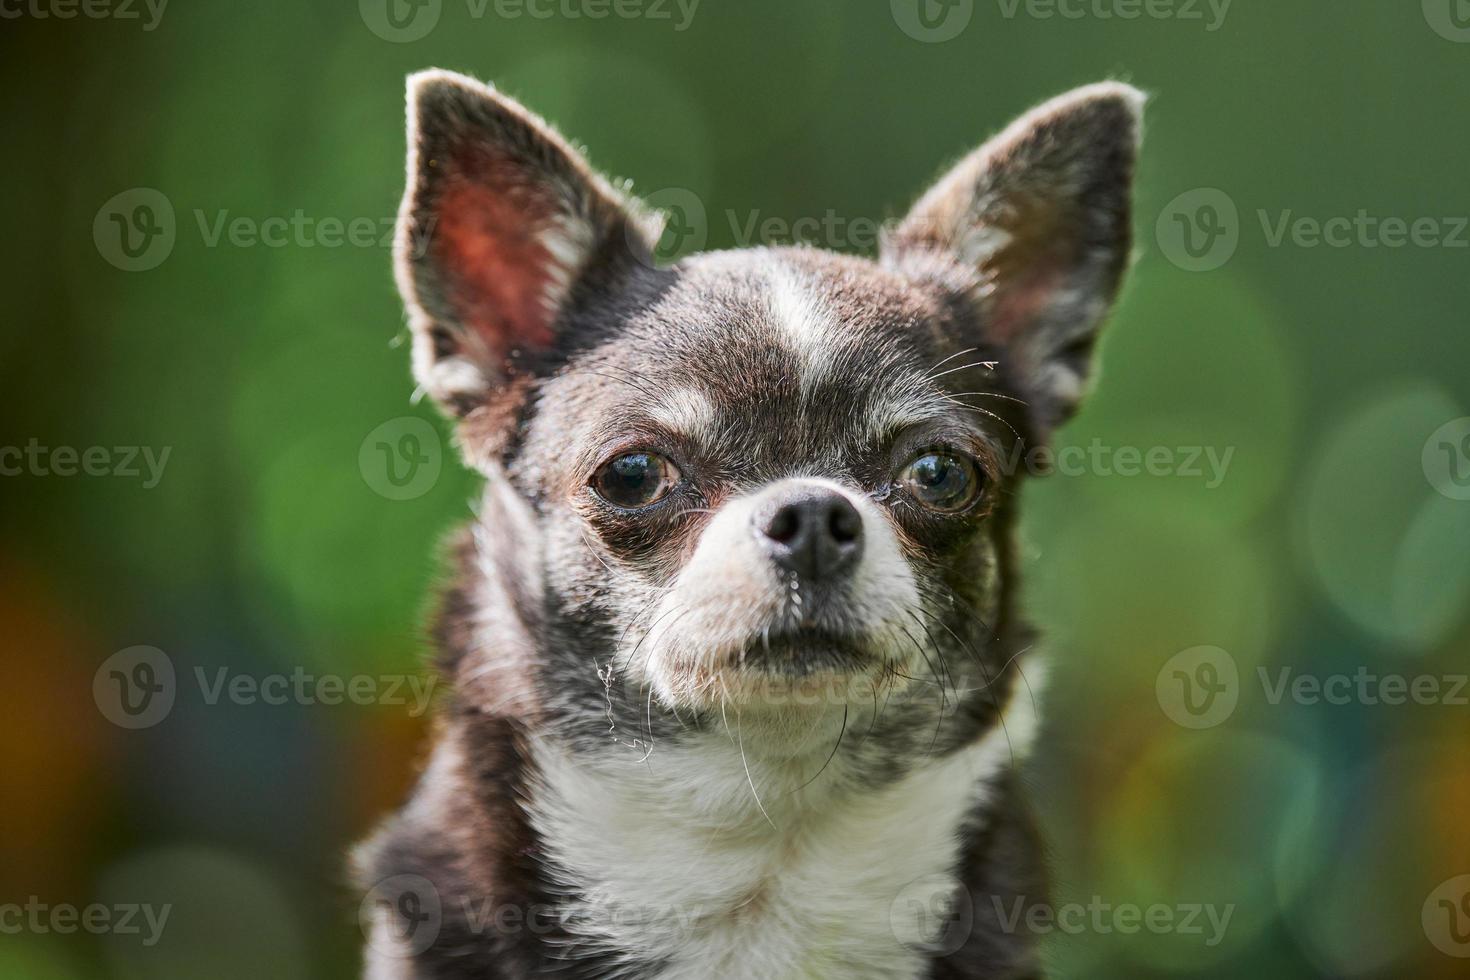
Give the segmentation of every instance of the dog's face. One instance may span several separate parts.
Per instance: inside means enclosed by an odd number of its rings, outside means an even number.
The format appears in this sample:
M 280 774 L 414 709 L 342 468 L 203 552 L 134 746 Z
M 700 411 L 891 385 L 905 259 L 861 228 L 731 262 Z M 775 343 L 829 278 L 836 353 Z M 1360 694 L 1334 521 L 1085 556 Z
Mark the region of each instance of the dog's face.
M 1121 84 L 1085 88 L 1032 112 L 947 174 L 892 232 L 876 262 L 808 249 L 763 249 L 701 255 L 662 269 L 650 258 L 658 227 L 537 118 L 489 89 L 458 76 L 430 72 L 412 80 L 410 185 L 399 234 L 399 280 L 410 310 L 416 374 L 423 388 L 458 417 L 465 455 L 491 478 L 491 528 L 503 581 L 544 632 L 577 647 L 557 663 L 615 674 L 675 712 L 716 710 L 730 703 L 778 714 L 875 700 L 911 683 L 952 684 L 988 673 L 984 649 L 1008 615 L 1009 523 L 1019 449 L 1039 442 L 1075 409 L 1088 375 L 1093 342 L 1119 285 L 1129 250 L 1129 198 L 1141 96 Z
M 923 670 L 918 652 L 926 602 L 948 590 L 946 572 L 982 587 L 994 574 L 985 518 L 999 489 L 986 483 L 1004 449 L 993 418 L 969 409 L 929 376 L 954 367 L 953 377 L 987 374 L 974 349 L 948 361 L 929 335 L 940 310 L 922 291 L 878 267 L 813 251 L 770 251 L 697 257 L 676 270 L 664 289 L 544 385 L 516 468 L 537 468 L 535 482 L 558 509 L 548 574 L 563 594 L 591 595 L 625 638 L 616 656 L 622 673 L 673 707 L 700 707 L 731 697 L 744 704 L 774 703 L 782 694 L 839 703 Z

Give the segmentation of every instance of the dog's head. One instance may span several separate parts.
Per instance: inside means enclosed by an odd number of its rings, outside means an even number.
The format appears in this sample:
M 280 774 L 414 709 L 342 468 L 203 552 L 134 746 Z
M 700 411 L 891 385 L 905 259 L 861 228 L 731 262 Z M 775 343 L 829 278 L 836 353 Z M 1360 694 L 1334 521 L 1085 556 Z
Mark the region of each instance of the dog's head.
M 797 247 L 701 254 L 663 269 L 653 259 L 657 220 L 596 172 L 546 124 L 509 99 L 463 76 L 431 71 L 411 79 L 409 185 L 398 238 L 399 283 L 409 309 L 417 382 L 456 418 L 465 456 L 490 479 L 484 535 L 493 586 L 555 651 L 544 668 L 591 675 L 607 668 L 673 712 L 802 702 L 847 705 L 917 682 L 956 686 L 998 668 L 987 652 L 1008 618 L 1009 521 L 1020 449 L 1037 445 L 1075 409 L 1088 379 L 1094 341 L 1120 284 L 1130 249 L 1130 194 L 1142 96 L 1121 83 L 1089 86 L 1039 107 L 953 167 L 890 232 L 876 261 Z

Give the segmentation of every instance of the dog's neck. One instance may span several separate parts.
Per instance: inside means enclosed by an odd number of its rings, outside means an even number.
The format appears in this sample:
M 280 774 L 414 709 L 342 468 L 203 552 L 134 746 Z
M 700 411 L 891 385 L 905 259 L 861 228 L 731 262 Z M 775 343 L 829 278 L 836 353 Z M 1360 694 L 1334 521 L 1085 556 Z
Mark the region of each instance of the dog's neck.
M 982 817 L 989 784 L 1023 750 L 1034 724 L 1028 699 L 1020 698 L 1001 727 L 962 750 L 911 764 L 903 773 L 878 780 L 863 772 L 856 758 L 823 751 L 795 756 L 763 753 L 730 730 L 709 731 L 651 751 L 576 757 L 552 740 L 532 744 L 531 821 L 560 886 L 576 897 L 563 914 L 574 940 L 629 963 L 661 964 L 653 975 L 663 980 L 712 977 L 830 976 L 887 978 L 920 975 L 926 958 L 917 947 L 933 924 L 927 919 L 954 888 L 963 834 Z

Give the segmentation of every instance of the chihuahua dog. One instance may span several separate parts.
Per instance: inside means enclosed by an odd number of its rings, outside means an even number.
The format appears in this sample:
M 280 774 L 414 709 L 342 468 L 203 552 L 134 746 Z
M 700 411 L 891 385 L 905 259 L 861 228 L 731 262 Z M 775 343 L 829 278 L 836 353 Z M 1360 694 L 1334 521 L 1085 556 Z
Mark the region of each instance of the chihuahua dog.
M 372 980 L 565 977 L 676 980 L 1041 977 L 1036 941 L 1006 911 L 1046 902 L 1041 846 L 1014 768 L 1036 729 L 1033 633 L 1017 610 L 1017 460 L 1073 413 L 1088 381 L 1095 342 L 1129 264 L 1131 189 L 1144 97 L 1119 82 L 1087 86 L 1038 107 L 958 163 L 891 229 L 872 260 L 802 247 L 744 249 L 657 262 L 660 221 L 535 115 L 485 84 L 434 70 L 410 79 L 408 184 L 397 237 L 397 279 L 408 310 L 415 380 L 456 422 L 456 443 L 487 484 L 476 521 L 452 542 L 454 574 L 434 622 L 439 668 L 450 684 L 431 755 L 410 802 L 357 854 Z

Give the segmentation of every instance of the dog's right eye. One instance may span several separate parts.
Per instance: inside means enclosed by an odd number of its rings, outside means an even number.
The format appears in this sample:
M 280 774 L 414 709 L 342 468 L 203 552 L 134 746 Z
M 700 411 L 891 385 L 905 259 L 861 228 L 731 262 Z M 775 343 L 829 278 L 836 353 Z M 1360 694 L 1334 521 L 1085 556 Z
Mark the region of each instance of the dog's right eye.
M 607 462 L 594 474 L 591 485 L 597 496 L 614 506 L 626 509 L 636 509 L 649 506 L 664 497 L 680 478 L 679 470 L 666 458 L 650 452 L 633 452 L 620 455 Z

